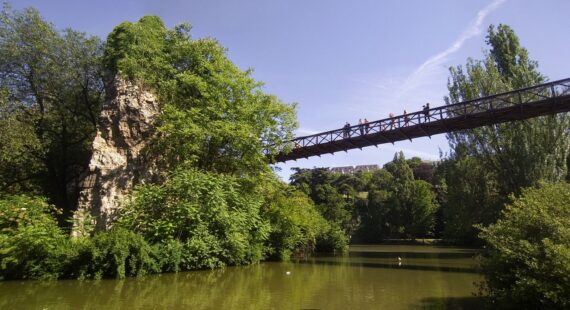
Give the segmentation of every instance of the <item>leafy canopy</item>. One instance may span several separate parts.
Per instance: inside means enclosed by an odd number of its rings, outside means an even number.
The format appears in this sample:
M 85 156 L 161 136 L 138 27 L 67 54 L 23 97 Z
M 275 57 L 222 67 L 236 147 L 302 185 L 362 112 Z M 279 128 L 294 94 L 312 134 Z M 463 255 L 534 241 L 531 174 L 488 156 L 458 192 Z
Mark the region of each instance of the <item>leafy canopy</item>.
M 524 189 L 520 197 L 513 200 L 505 209 L 497 222 L 482 230 L 481 236 L 487 243 L 487 253 L 483 261 L 487 289 L 490 295 L 506 307 L 516 309 L 524 308 L 533 309 L 567 309 L 570 305 L 570 207 L 570 184 L 564 183 L 542 184 L 539 188 Z
M 240 175 L 250 175 L 268 171 L 267 159 L 263 152 L 266 148 L 270 153 L 275 153 L 285 141 L 292 137 L 292 132 L 296 125 L 294 107 L 283 103 L 273 96 L 262 92 L 262 84 L 251 77 L 251 70 L 242 71 L 226 57 L 226 50 L 213 39 L 192 40 L 189 33 L 191 27 L 183 24 L 171 30 L 166 29 L 159 17 L 145 16 L 136 23 L 124 23 L 117 26 L 109 36 L 105 54 L 105 62 L 109 68 L 126 77 L 140 81 L 156 91 L 164 107 L 158 127 L 159 137 L 155 142 L 153 150 L 161 160 L 163 167 L 174 168 L 181 163 L 190 162 L 195 167 L 201 170 Z
M 13 12 L 6 3 L 0 15 L 0 191 L 15 194 L 32 192 L 44 195 L 67 214 L 74 208 L 78 180 L 88 163 L 103 95 L 102 67 L 100 62 L 103 50 L 101 40 L 70 29 L 58 32 L 53 25 L 43 20 L 38 11 L 30 8 Z

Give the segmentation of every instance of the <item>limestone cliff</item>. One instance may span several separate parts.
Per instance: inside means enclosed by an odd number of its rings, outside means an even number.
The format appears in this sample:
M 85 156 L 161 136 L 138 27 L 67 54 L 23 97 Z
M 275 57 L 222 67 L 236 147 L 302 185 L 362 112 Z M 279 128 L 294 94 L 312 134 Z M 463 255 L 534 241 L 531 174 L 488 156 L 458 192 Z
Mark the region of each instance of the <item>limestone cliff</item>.
M 154 124 L 160 112 L 159 104 L 155 95 L 139 86 L 120 78 L 116 78 L 108 90 L 108 98 L 101 113 L 100 120 L 96 136 L 93 142 L 93 153 L 90 161 L 88 174 L 83 181 L 79 201 L 78 209 L 75 214 L 74 235 L 78 236 L 86 233 L 85 224 L 94 225 L 97 230 L 108 228 L 114 214 L 125 196 L 130 193 L 135 185 L 150 180 L 153 176 L 152 168 L 149 160 L 145 158 L 143 150 L 155 132 Z

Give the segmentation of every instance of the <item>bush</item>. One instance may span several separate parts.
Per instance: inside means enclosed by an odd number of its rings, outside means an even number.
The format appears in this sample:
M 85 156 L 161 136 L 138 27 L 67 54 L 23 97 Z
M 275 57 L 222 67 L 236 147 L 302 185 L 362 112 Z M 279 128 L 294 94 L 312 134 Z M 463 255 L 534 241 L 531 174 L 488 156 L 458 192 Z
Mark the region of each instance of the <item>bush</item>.
M 487 243 L 487 250 L 483 260 L 483 267 L 486 281 L 484 288 L 499 305 L 506 308 L 549 309 L 570 309 L 570 185 L 565 183 L 546 184 L 539 188 L 524 189 L 520 198 L 514 200 L 507 206 L 500 219 L 494 224 L 484 229 L 480 235 Z
M 115 228 L 108 231 L 97 233 L 92 239 L 81 239 L 75 240 L 76 255 L 70 264 L 70 276 L 78 279 L 93 278 L 97 279 L 104 278 L 124 278 L 127 276 L 140 276 L 149 273 L 161 272 L 160 267 L 154 258 L 162 254 L 153 252 L 153 248 L 145 241 L 143 237 L 134 233 L 121 228 Z
M 153 244 L 159 244 L 173 251 L 173 260 L 165 263 L 171 270 L 182 269 L 212 268 L 226 265 L 235 265 L 256 262 L 263 258 L 263 245 L 268 235 L 268 224 L 260 216 L 261 198 L 241 183 L 245 181 L 232 176 L 203 172 L 190 168 L 181 168 L 174 171 L 163 185 L 142 185 L 136 189 L 131 202 L 123 209 L 118 225 L 141 234 L 147 240 Z M 180 258 L 175 258 L 180 254 Z
M 327 222 L 319 212 L 310 198 L 305 194 L 297 190 L 292 186 L 286 185 L 276 180 L 268 180 L 265 184 L 265 192 L 266 201 L 263 216 L 269 220 L 271 229 L 267 246 L 267 252 L 270 258 L 288 260 L 292 254 L 310 254 L 318 247 L 327 251 L 342 250 L 347 247 L 347 238 L 337 224 Z
M 317 240 L 316 249 L 320 252 L 334 252 L 338 251 L 342 253 L 348 251 L 348 240 L 346 235 L 342 229 L 337 225 L 333 223 L 327 223 Z
M 24 196 L 8 196 L 0 199 L 0 279 L 55 279 L 62 276 L 69 260 L 74 254 L 67 235 L 57 226 L 54 216 L 55 208 L 47 204 L 45 198 L 36 198 Z

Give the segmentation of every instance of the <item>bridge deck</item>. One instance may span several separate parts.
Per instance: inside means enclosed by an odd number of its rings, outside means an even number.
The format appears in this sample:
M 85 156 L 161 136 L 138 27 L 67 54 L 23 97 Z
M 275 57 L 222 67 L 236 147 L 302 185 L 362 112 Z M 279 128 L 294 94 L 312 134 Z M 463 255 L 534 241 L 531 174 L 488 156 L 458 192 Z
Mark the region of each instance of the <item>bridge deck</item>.
M 570 78 L 509 92 L 444 106 L 424 110 L 371 122 L 366 125 L 357 125 L 346 128 L 342 128 L 307 136 L 294 138 L 290 142 L 294 148 L 289 153 L 281 152 L 272 158 L 272 162 L 282 162 L 353 149 L 422 137 L 506 122 L 526 119 L 544 115 L 555 114 L 570 111 Z

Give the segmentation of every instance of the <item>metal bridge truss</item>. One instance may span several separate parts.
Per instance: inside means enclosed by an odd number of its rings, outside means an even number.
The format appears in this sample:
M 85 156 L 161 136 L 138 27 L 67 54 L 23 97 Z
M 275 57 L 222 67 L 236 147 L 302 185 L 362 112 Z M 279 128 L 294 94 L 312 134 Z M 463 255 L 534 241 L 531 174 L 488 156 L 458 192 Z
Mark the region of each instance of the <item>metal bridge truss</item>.
M 312 135 L 295 138 L 287 143 L 293 149 L 287 153 L 283 151 L 274 156 L 267 155 L 273 163 L 304 158 L 353 149 L 405 140 L 411 140 L 415 138 L 450 132 L 506 122 L 526 119 L 538 116 L 570 111 L 570 78 L 561 80 L 468 101 L 433 108 L 370 122 L 366 124 L 337 129 Z

